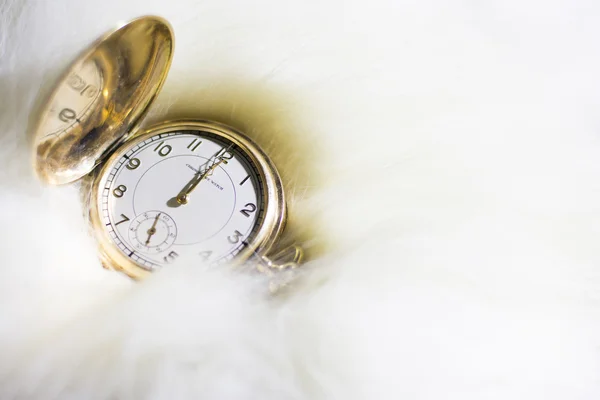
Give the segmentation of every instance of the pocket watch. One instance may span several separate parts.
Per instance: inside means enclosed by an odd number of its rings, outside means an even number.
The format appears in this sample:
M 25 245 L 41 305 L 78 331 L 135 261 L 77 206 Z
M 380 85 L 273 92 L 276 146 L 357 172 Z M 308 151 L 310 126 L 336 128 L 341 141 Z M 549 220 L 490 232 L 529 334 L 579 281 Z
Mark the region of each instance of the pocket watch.
M 296 267 L 302 258 L 302 248 L 294 245 L 275 252 L 286 221 L 286 206 L 281 179 L 273 163 L 261 148 L 241 132 L 224 124 L 199 119 L 168 121 L 143 129 L 138 128 L 164 82 L 172 59 L 174 42 L 172 30 L 168 22 L 159 17 L 147 16 L 133 20 L 106 34 L 81 53 L 60 78 L 34 117 L 34 170 L 43 182 L 57 185 L 86 180 L 90 228 L 97 240 L 101 261 L 108 268 L 121 271 L 134 278 L 141 278 L 160 268 L 183 261 L 214 264 L 240 264 L 256 256 L 262 272 Z

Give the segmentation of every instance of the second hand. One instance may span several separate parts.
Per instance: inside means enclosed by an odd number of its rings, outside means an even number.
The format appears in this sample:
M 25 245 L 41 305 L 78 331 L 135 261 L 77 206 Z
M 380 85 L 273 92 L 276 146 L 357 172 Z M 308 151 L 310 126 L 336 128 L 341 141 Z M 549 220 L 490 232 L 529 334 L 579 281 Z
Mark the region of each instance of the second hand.
M 155 218 L 154 222 L 151 228 L 147 231 L 148 237 L 145 243 L 145 245 L 148 245 L 152 236 L 156 233 L 156 226 L 161 213 L 159 212 Z

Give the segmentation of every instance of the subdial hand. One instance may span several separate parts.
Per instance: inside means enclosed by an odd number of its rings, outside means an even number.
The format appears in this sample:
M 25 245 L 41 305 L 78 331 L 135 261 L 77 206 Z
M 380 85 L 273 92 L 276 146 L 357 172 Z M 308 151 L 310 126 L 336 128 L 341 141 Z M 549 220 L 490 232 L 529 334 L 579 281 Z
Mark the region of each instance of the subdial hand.
M 151 238 L 156 232 L 156 226 L 161 213 L 158 213 L 155 218 L 154 222 L 151 228 L 147 230 L 148 237 L 145 243 L 145 245 L 148 245 L 150 242 Z

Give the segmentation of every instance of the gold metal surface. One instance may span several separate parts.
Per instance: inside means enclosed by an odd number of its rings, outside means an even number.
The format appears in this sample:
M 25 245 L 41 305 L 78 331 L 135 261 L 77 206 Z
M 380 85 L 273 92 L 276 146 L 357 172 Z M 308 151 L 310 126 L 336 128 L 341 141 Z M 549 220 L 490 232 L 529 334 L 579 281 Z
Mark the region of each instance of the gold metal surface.
M 234 258 L 233 265 L 239 265 L 253 256 L 268 253 L 279 238 L 284 228 L 286 217 L 286 211 L 285 200 L 280 176 L 272 163 L 265 153 L 250 139 L 240 132 L 228 126 L 216 122 L 197 120 L 181 120 L 165 122 L 151 127 L 136 134 L 109 156 L 94 179 L 91 190 L 90 212 L 89 216 L 93 232 L 98 241 L 103 264 L 108 265 L 125 273 L 135 279 L 141 279 L 152 272 L 143 268 L 117 249 L 110 239 L 108 232 L 101 220 L 101 199 L 100 192 L 114 164 L 135 145 L 155 135 L 166 133 L 182 131 L 202 131 L 212 133 L 234 143 L 239 149 L 247 154 L 257 169 L 264 184 L 265 191 L 263 197 L 264 217 L 254 239 Z
M 35 169 L 41 180 L 53 184 L 62 184 L 74 181 L 91 172 L 100 162 L 103 157 L 125 141 L 145 114 L 164 82 L 172 59 L 174 43 L 173 33 L 168 22 L 161 18 L 150 16 L 137 19 L 105 35 L 90 46 L 68 67 L 37 116 L 33 134 L 36 148 L 34 160 Z

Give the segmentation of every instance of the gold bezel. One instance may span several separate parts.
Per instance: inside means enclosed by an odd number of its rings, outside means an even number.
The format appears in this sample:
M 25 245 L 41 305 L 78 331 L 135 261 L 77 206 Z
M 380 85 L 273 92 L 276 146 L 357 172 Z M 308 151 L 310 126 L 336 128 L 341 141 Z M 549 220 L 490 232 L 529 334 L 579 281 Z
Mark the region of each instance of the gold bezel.
M 252 242 L 236 255 L 234 259 L 230 264 L 238 265 L 244 262 L 254 255 L 263 255 L 267 253 L 280 236 L 284 228 L 286 217 L 286 206 L 281 179 L 274 165 L 265 153 L 250 139 L 244 134 L 236 129 L 217 122 L 202 120 L 176 120 L 159 123 L 136 133 L 114 151 L 108 157 L 99 167 L 98 173 L 94 176 L 90 196 L 89 209 L 89 218 L 93 232 L 98 242 L 101 260 L 105 266 L 122 272 L 135 279 L 140 279 L 152 273 L 134 262 L 118 250 L 111 240 L 101 220 L 100 203 L 100 189 L 102 182 L 114 163 L 134 144 L 157 134 L 190 130 L 206 131 L 224 138 L 234 143 L 242 149 L 254 163 L 264 183 L 265 191 L 264 195 L 265 209 L 263 220 Z

